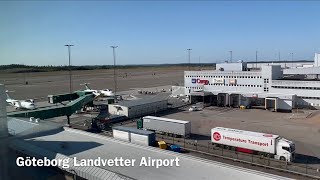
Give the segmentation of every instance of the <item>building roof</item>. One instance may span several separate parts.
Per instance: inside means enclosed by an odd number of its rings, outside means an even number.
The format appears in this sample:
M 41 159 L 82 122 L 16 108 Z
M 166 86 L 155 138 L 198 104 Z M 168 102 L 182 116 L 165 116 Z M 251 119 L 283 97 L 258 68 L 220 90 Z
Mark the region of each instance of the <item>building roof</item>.
M 274 63 L 274 64 L 277 63 L 291 63 L 292 61 L 288 61 L 280 60 L 282 61 L 275 60 L 273 61 L 256 61 L 258 62 L 254 61 L 250 61 L 246 63 L 250 64 L 254 64 L 258 63 L 256 64 L 267 63 L 271 63 L 269 64 Z M 297 61 L 293 61 L 295 63 L 314 63 L 314 60 L 299 60 Z
M 38 124 L 33 122 L 27 121 L 28 118 L 24 118 L 25 120 L 20 119 L 12 117 L 7 117 L 8 126 L 8 130 L 9 134 L 14 135 L 19 134 L 26 131 L 31 129 L 37 126 L 38 126 Z
M 74 157 L 78 159 L 96 159 L 99 157 L 102 159 L 113 159 L 116 157 L 126 159 L 136 159 L 136 164 L 132 167 L 98 166 L 94 167 L 82 167 L 82 173 L 79 168 L 75 168 L 76 172 L 88 179 L 110 179 L 105 176 L 114 177 L 113 179 L 124 179 L 120 177 L 125 177 L 142 180 L 182 179 L 186 180 L 203 179 L 225 179 L 223 180 L 246 179 L 264 180 L 275 179 L 289 179 L 278 176 L 234 166 L 191 156 L 184 154 L 167 151 L 157 148 L 138 145 L 117 140 L 103 136 L 68 128 L 62 131 L 54 134 L 49 134 L 26 139 L 20 143 L 15 143 L 16 148 L 30 152 L 44 153 L 53 158 L 64 158 L 61 156 Z M 154 159 L 174 159 L 178 157 L 180 166 L 160 167 L 161 168 L 139 166 L 141 159 L 147 157 Z M 103 171 L 104 175 L 102 178 L 97 171 Z
M 112 106 L 118 105 L 121 106 L 130 107 L 142 105 L 153 103 L 164 101 L 167 101 L 167 99 L 161 96 L 160 97 L 154 96 L 149 95 L 152 97 L 147 97 L 139 99 L 131 100 L 124 100 L 114 104 L 109 104 Z
M 144 121 L 146 119 L 155 119 L 161 121 L 174 122 L 172 123 L 186 124 L 190 123 L 189 121 L 179 120 L 166 118 L 153 116 L 147 116 L 143 117 Z

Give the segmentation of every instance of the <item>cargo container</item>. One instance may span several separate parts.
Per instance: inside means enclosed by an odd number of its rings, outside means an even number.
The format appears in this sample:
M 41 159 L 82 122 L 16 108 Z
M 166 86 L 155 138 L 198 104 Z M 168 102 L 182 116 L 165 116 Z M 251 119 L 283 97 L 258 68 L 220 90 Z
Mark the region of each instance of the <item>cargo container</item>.
M 113 128 L 113 137 L 116 139 L 118 139 L 126 141 L 126 142 L 130 142 L 130 132 L 122 130 L 119 130 L 115 128 Z
M 116 126 L 118 127 L 113 127 L 113 133 L 117 133 L 112 135 L 115 137 L 113 138 L 115 138 L 123 140 L 137 144 L 148 146 L 154 146 L 155 144 L 155 133 L 151 131 L 142 130 L 132 127 Z
M 216 127 L 211 130 L 211 139 L 212 143 L 222 148 L 248 153 L 263 155 L 269 157 L 271 157 L 285 161 L 293 161 L 295 152 L 295 145 L 293 142 L 281 137 L 278 135 L 240 130 L 220 127 Z
M 158 117 L 152 116 L 146 116 L 142 118 L 142 128 L 146 130 L 152 130 L 159 133 L 164 133 L 169 135 L 169 136 L 173 135 L 171 136 L 178 137 L 176 136 L 183 137 L 189 137 L 191 133 L 191 124 L 189 121 L 185 121 L 172 119 Z
M 167 149 L 167 145 L 165 141 L 159 141 L 158 144 L 160 149 Z

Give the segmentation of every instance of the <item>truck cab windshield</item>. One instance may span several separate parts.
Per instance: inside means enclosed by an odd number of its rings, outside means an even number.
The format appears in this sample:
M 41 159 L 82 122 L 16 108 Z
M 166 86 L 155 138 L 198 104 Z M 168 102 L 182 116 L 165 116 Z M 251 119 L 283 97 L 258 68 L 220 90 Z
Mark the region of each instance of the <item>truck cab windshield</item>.
M 291 152 L 290 149 L 290 147 L 282 147 L 282 149 L 287 151 L 290 152 Z

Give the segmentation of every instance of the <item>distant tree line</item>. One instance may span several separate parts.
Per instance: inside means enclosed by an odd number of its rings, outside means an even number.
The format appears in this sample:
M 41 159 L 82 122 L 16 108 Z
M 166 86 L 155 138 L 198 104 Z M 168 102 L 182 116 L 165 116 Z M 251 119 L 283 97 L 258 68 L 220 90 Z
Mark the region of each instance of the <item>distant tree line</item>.
M 53 65 L 43 66 L 24 65 L 20 64 L 12 64 L 8 65 L 0 65 L 0 71 L 3 70 L 13 70 L 9 72 L 17 73 L 36 72 L 41 72 L 60 71 L 65 71 L 69 70 L 69 66 L 51 66 Z M 190 64 L 185 63 L 181 63 L 183 64 L 153 64 L 133 65 L 117 65 L 116 68 L 119 69 L 125 69 L 141 67 L 170 67 L 187 66 Z M 70 67 L 72 71 L 79 70 L 87 70 L 108 69 L 113 69 L 114 65 L 84 65 L 82 66 L 70 66 Z M 189 65 L 193 67 L 196 67 L 200 65 L 202 67 L 211 66 L 215 66 L 215 64 L 213 63 L 202 63 L 200 64 L 191 64 Z

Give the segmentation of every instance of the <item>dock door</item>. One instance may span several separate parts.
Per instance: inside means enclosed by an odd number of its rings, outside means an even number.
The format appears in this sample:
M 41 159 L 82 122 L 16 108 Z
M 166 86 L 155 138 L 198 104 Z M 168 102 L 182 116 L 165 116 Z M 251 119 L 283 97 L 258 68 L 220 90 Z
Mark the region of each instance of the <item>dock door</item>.
M 217 106 L 222 106 L 220 107 L 229 106 L 229 94 L 225 93 L 219 93 L 217 96 Z
M 266 110 L 277 111 L 277 108 L 278 98 L 274 97 L 266 97 L 265 100 L 265 108 Z
M 240 98 L 241 98 L 240 94 L 231 94 L 229 95 L 230 99 L 229 97 L 229 103 L 230 107 L 238 108 L 240 105 Z

